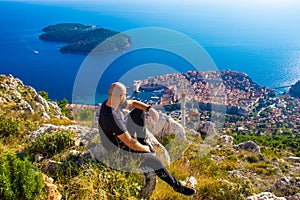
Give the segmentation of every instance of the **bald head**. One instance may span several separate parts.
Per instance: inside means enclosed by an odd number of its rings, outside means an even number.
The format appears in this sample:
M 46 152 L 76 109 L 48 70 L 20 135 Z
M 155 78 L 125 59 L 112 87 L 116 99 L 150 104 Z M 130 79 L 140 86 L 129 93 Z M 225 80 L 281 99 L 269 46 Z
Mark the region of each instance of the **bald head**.
M 118 96 L 122 95 L 126 94 L 126 88 L 122 83 L 118 82 L 113 82 L 115 83 L 112 83 L 109 89 L 109 97 L 120 97 Z

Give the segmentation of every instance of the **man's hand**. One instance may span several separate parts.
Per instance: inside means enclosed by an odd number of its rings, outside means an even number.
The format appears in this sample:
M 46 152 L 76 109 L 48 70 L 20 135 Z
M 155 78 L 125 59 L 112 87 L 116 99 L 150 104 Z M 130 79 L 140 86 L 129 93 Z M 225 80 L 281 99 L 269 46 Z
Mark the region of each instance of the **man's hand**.
M 145 145 L 144 145 L 140 143 L 135 139 L 134 140 L 128 132 L 126 132 L 122 134 L 117 136 L 123 143 L 133 150 L 143 152 L 150 153 L 151 151 L 149 146 Z
M 158 121 L 159 117 L 159 114 L 157 110 L 152 107 L 149 109 L 149 112 L 150 116 L 155 120 L 153 121 Z
M 143 146 L 147 149 L 146 153 L 151 153 L 150 147 L 146 145 Z

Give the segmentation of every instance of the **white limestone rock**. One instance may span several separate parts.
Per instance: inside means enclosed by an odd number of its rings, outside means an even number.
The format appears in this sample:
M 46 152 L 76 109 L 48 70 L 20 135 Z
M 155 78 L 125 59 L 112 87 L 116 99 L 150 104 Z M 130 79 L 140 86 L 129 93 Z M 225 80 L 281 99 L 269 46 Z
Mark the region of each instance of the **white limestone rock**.
M 179 139 L 186 140 L 186 135 L 184 127 L 173 119 L 173 118 L 161 112 L 159 112 L 159 119 L 157 122 L 152 119 L 152 117 L 147 117 L 146 119 L 147 127 L 152 134 L 156 137 L 161 137 L 174 135 Z
M 237 150 L 241 149 L 247 151 L 254 153 L 260 154 L 261 153 L 260 148 L 257 144 L 252 141 L 246 141 L 248 142 L 241 143 L 237 145 L 233 145 L 233 148 Z
M 195 177 L 191 176 L 190 176 L 186 178 L 185 182 L 186 184 L 184 185 L 186 185 L 193 188 L 197 185 L 198 185 L 198 183 Z
M 262 193 L 252 196 L 246 198 L 246 200 L 286 200 L 286 198 L 284 197 L 278 197 L 272 193 L 268 192 L 262 192 Z
M 206 134 L 207 137 L 213 137 L 218 135 L 215 129 L 215 126 L 213 122 L 209 121 L 201 121 L 200 123 L 199 121 L 198 128 L 197 127 L 198 131 L 199 131 Z
M 151 145 L 156 151 L 156 156 L 160 158 L 164 164 L 169 165 L 171 161 L 170 156 L 168 152 L 164 146 L 159 142 L 149 130 L 147 130 L 146 135 L 146 139 L 147 143 Z
M 41 95 L 37 94 L 34 96 L 34 99 L 38 102 L 43 105 L 46 111 L 49 111 L 49 106 L 47 100 L 44 99 Z
M 277 191 L 285 191 L 289 188 L 291 187 L 291 183 L 289 179 L 287 177 L 283 177 L 279 179 L 278 179 L 275 184 L 274 187 Z
M 232 146 L 233 142 L 233 140 L 234 140 L 232 136 L 224 135 L 220 136 L 220 139 L 219 139 L 221 143 L 229 146 Z
M 287 197 L 287 200 L 300 200 L 300 193 L 297 193 L 297 194 Z
M 297 157 L 291 156 L 286 159 L 286 160 L 291 162 L 294 163 L 300 163 L 300 157 Z

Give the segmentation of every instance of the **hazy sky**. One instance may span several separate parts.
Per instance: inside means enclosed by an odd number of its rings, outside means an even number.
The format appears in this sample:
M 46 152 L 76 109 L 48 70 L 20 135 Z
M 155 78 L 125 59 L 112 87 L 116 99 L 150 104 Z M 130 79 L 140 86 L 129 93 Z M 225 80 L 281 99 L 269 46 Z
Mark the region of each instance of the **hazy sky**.
M 124 9 L 136 8 L 140 6 L 144 7 L 149 5 L 149 9 L 154 9 L 170 11 L 174 10 L 183 9 L 188 11 L 195 12 L 202 9 L 208 5 L 211 7 L 214 6 L 218 9 L 227 10 L 232 10 L 236 9 L 240 10 L 251 11 L 252 14 L 257 13 L 272 13 L 275 15 L 299 15 L 300 1 L 298 0 L 183 0 L 185 1 L 179 0 L 3 0 L 6 1 L 31 2 L 45 4 L 61 4 L 73 6 L 84 5 L 88 7 L 89 5 L 92 9 L 94 5 L 124 5 Z
M 265 5 L 273 7 L 281 6 L 294 5 L 299 5 L 299 1 L 297 0 L 184 0 L 186 1 L 178 0 L 45 0 L 3 0 L 6 1 L 31 2 L 52 3 L 72 3 L 76 2 L 85 3 L 95 3 L 99 4 L 106 3 L 121 3 L 119 4 L 126 3 L 148 4 L 155 4 L 159 6 L 159 5 L 168 4 L 168 5 L 172 4 L 176 4 L 177 6 L 184 5 L 189 5 L 191 6 L 200 5 L 204 3 L 217 4 L 215 5 L 222 4 L 226 5 L 230 4 L 247 5 L 260 6 Z

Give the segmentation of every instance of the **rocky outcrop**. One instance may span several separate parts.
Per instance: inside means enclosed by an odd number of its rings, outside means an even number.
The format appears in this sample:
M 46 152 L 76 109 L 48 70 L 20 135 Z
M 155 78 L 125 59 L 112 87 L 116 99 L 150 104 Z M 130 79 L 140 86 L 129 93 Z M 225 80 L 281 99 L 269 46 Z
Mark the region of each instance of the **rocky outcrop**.
M 0 75 L 0 100 L 1 110 L 12 111 L 22 114 L 24 113 L 35 114 L 39 115 L 43 119 L 50 119 L 51 117 L 60 118 L 67 118 L 61 113 L 61 109 L 58 107 L 57 103 L 48 101 L 40 95 L 39 95 L 35 89 L 29 86 L 24 85 L 21 79 L 15 78 L 11 75 L 6 76 L 4 75 Z
M 255 143 L 252 141 L 246 141 L 248 142 L 241 143 L 237 145 L 234 145 L 233 148 L 237 150 L 241 150 L 240 149 L 254 153 L 260 154 L 261 150 L 260 152 L 260 147 Z
M 247 197 L 246 200 L 300 200 L 300 195 L 299 193 L 297 194 L 286 197 L 278 197 L 274 194 L 270 192 L 263 192 L 258 194 L 257 194 L 253 196 Z
M 62 195 L 59 192 L 56 185 L 54 184 L 54 180 L 46 175 L 44 174 L 42 174 L 42 177 L 46 186 L 46 188 L 48 195 L 47 199 L 50 200 L 60 200 L 62 199 Z
M 286 159 L 286 160 L 293 163 L 300 163 L 300 157 L 297 157 L 291 156 Z
M 286 198 L 284 197 L 278 197 L 272 193 L 268 192 L 262 192 L 262 193 L 252 196 L 246 198 L 246 200 L 286 200 Z
M 287 197 L 287 200 L 300 200 L 300 193 L 297 193 L 297 194 Z
M 186 140 L 186 135 L 184 127 L 173 119 L 173 118 L 169 116 L 164 113 L 160 112 L 159 115 L 159 119 L 157 122 L 152 119 L 151 117 L 147 117 L 146 121 L 147 123 L 147 127 L 152 134 L 156 137 L 160 137 L 159 138 L 166 136 L 174 135 L 179 139 Z
M 219 141 L 223 144 L 228 146 L 232 146 L 233 144 L 233 140 L 234 140 L 232 136 L 226 135 L 222 135 L 221 137 L 220 135 Z
M 291 182 L 287 177 L 283 177 L 279 179 L 278 179 L 274 186 L 274 188 L 276 191 L 280 191 L 281 192 L 287 190 L 290 186 L 291 188 Z
M 107 150 L 99 143 L 99 134 L 98 129 L 77 125 L 60 126 L 56 126 L 51 124 L 43 124 L 35 131 L 31 134 L 29 136 L 30 139 L 34 139 L 45 133 L 51 133 L 55 132 L 59 130 L 70 130 L 75 132 L 78 134 L 78 138 L 76 144 L 84 144 L 87 149 L 87 153 L 91 156 L 92 159 L 95 159 L 101 162 L 103 161 L 103 157 L 106 157 Z M 166 149 L 163 147 L 149 130 L 147 132 L 146 139 L 148 143 L 154 147 L 157 152 L 157 156 L 162 159 L 165 164 L 170 164 L 170 157 Z M 156 176 L 153 171 L 144 172 L 144 183 L 141 192 L 141 196 L 144 198 L 148 198 L 153 192 L 156 186 Z M 48 192 L 48 199 L 60 200 L 61 196 L 57 190 L 57 187 L 52 183 L 46 183 Z M 51 172 L 55 172 L 55 168 L 62 163 L 51 160 L 46 160 L 46 164 L 43 169 L 44 171 Z M 197 184 L 196 180 L 193 177 L 186 181 L 189 184 L 193 185 Z M 38 162 L 43 159 L 43 155 L 40 154 L 36 154 L 35 159 Z M 73 154 L 78 154 L 78 152 L 70 152 Z
M 59 162 L 53 160 L 47 159 L 45 162 L 45 164 L 43 168 L 43 170 L 44 172 L 55 173 L 56 169 L 63 163 Z
M 96 158 L 100 158 L 103 152 L 102 149 L 100 142 L 99 133 L 98 129 L 94 128 L 90 128 L 85 126 L 76 125 L 58 126 L 50 124 L 42 124 L 40 127 L 27 137 L 32 140 L 36 138 L 45 133 L 52 133 L 61 130 L 69 130 L 74 132 L 78 135 L 75 143 L 76 145 L 83 144 L 86 148 L 91 150 L 95 156 L 96 160 L 101 160 Z M 158 142 L 158 141 L 153 135 L 150 131 L 147 131 L 146 139 L 148 143 L 154 147 L 157 151 L 157 156 L 161 158 L 166 165 L 170 164 L 170 157 L 167 151 L 162 144 Z
M 74 132 L 78 134 L 78 137 L 75 143 L 76 145 L 82 144 L 86 146 L 86 148 L 89 148 L 96 145 L 98 142 L 99 144 L 99 134 L 98 129 L 94 128 L 90 128 L 85 126 L 76 125 L 58 126 L 50 124 L 41 124 L 43 125 L 39 126 L 37 130 L 36 130 L 27 137 L 32 140 L 36 138 L 42 134 L 47 133 L 52 133 L 61 130 L 69 130 Z
M 190 177 L 187 177 L 185 181 L 182 181 L 182 184 L 189 187 L 195 188 L 198 184 L 198 182 L 196 178 L 192 176 L 188 176 Z
M 149 130 L 147 130 L 146 140 L 148 144 L 150 144 L 156 150 L 156 154 L 166 165 L 170 165 L 171 160 L 168 152 L 164 146 L 159 142 Z
M 207 137 L 207 136 L 209 137 L 213 137 L 217 135 L 217 133 L 215 129 L 215 124 L 213 122 L 209 121 L 201 121 L 197 126 L 196 130 L 202 134 L 200 135 Z
M 290 178 L 286 177 L 282 177 L 277 180 L 272 189 L 272 191 L 273 191 L 279 194 L 293 193 L 297 193 L 295 192 L 299 191 L 300 185 L 300 177 L 296 177 Z M 291 199 L 291 198 L 292 197 L 288 198 Z

